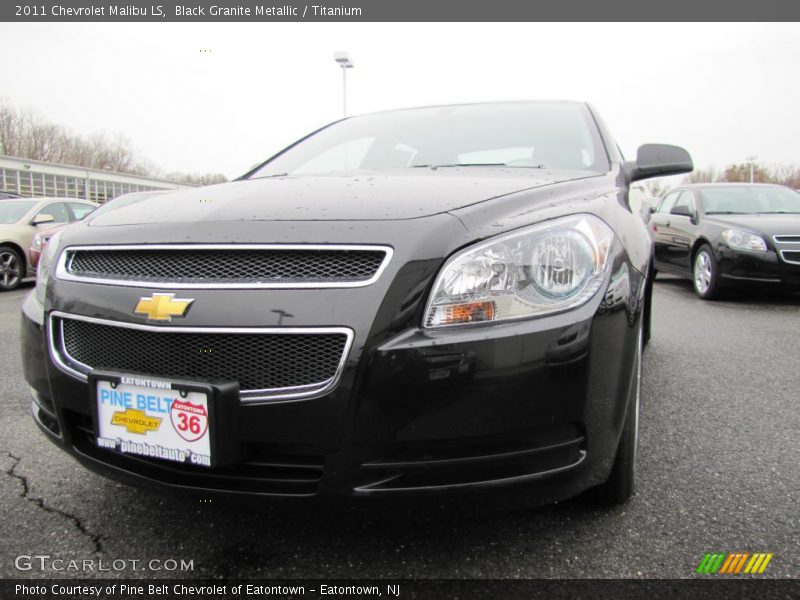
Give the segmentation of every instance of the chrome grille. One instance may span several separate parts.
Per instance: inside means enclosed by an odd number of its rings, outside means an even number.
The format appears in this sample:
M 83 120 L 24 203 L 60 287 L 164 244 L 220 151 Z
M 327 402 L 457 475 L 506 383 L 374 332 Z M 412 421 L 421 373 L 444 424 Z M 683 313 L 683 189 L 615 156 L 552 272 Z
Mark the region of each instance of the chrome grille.
M 367 285 L 375 281 L 391 256 L 391 249 L 383 246 L 229 245 L 139 245 L 129 246 L 74 247 L 65 249 L 56 275 L 61 279 L 153 287 L 353 287 Z
M 148 375 L 162 378 L 233 381 L 239 382 L 242 400 L 269 400 L 304 397 L 326 393 L 335 386 L 343 368 L 353 334 L 347 328 L 241 330 L 227 329 L 223 330 L 149 326 L 117 323 L 55 313 L 51 318 L 51 349 L 58 364 L 73 375 L 84 377 L 93 369 Z
M 781 234 L 777 235 L 774 235 L 773 238 L 780 255 L 784 262 L 792 264 L 800 264 L 800 234 Z
M 780 252 L 784 261 L 788 263 L 800 264 L 800 250 L 792 251 L 784 250 Z
M 780 244 L 800 244 L 800 234 L 792 235 L 787 235 L 774 235 L 773 237 L 774 241 Z

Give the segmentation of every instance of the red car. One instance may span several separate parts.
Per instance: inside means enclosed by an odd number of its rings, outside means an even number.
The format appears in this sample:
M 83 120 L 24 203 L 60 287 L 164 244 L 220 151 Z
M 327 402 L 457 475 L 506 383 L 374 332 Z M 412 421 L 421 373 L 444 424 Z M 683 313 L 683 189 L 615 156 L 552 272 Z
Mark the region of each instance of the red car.
M 64 223 L 64 224 L 53 226 L 44 231 L 37 232 L 34 236 L 29 250 L 30 264 L 31 268 L 35 270 L 37 268 L 41 254 L 50 238 L 57 232 L 69 225 L 69 223 Z
M 98 208 L 90 212 L 81 215 L 81 219 L 89 215 L 98 215 L 110 210 L 138 202 L 146 198 L 166 193 L 162 190 L 157 191 L 135 192 L 121 195 L 107 202 Z M 47 229 L 36 234 L 33 239 L 29 250 L 30 262 L 31 267 L 35 270 L 37 268 L 41 255 L 49 240 L 53 235 L 70 224 L 65 223 Z

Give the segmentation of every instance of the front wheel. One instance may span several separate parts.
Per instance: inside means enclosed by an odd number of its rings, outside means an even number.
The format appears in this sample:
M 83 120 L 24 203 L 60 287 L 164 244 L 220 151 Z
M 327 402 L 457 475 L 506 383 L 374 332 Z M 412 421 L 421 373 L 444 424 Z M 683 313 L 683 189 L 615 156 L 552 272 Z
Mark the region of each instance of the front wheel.
M 632 495 L 635 486 L 639 417 L 639 408 L 641 392 L 643 337 L 643 329 L 640 327 L 634 366 L 634 377 L 628 403 L 628 411 L 610 476 L 606 482 L 595 488 L 596 498 L 602 505 L 613 506 L 623 503 Z
M 17 288 L 20 284 L 24 275 L 24 263 L 22 258 L 16 250 L 7 246 L 0 246 L 0 291 L 9 291 Z
M 717 297 L 719 290 L 719 285 L 718 281 L 719 277 L 717 263 L 710 246 L 704 244 L 698 251 L 695 257 L 693 265 L 693 284 L 695 292 L 700 298 L 708 300 Z

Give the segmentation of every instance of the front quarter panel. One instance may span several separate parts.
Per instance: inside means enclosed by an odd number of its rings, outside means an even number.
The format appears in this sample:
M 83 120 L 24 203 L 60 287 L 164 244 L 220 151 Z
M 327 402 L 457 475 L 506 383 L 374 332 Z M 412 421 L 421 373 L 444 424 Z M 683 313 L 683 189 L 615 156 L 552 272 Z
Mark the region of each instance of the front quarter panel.
M 646 273 L 652 254 L 652 240 L 645 224 L 630 208 L 628 198 L 628 187 L 620 170 L 609 174 L 576 181 L 542 190 L 514 194 L 485 204 L 452 212 L 477 239 L 483 239 L 549 219 L 577 213 L 591 213 L 605 221 L 615 233 L 630 261 L 632 267 L 641 273 Z

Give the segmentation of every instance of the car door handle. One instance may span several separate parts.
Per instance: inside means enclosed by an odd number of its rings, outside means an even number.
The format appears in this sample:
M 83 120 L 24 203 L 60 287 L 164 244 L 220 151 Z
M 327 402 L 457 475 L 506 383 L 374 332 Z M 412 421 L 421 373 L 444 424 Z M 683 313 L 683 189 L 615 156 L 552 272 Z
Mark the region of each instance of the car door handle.
M 670 227 L 671 225 L 671 221 L 667 220 L 669 221 L 666 221 L 665 225 L 666 227 Z

